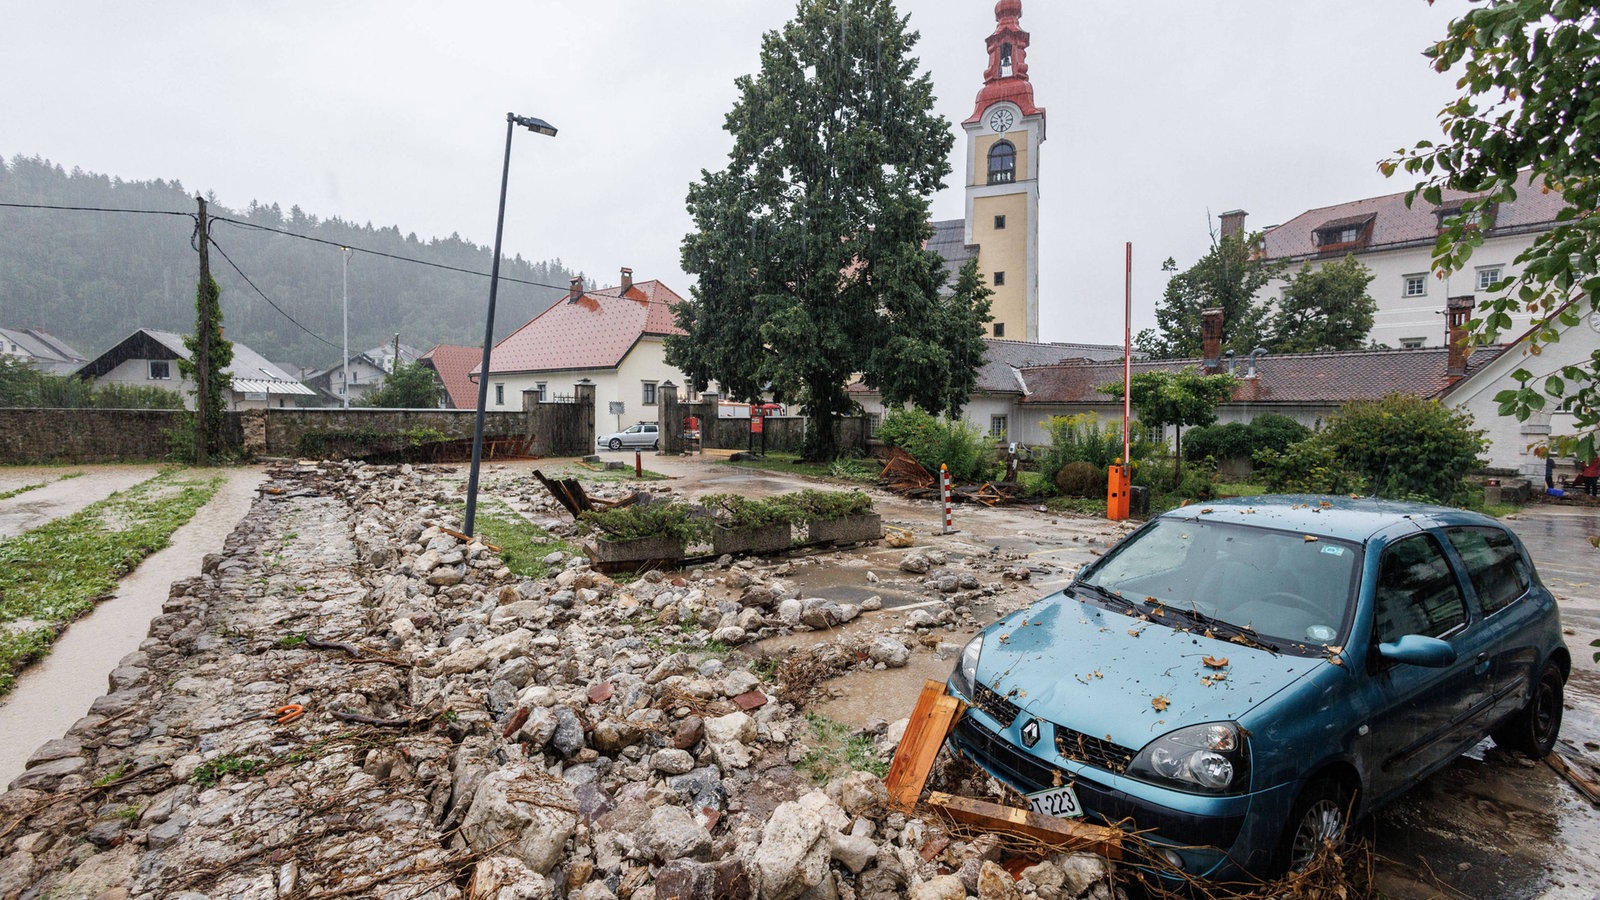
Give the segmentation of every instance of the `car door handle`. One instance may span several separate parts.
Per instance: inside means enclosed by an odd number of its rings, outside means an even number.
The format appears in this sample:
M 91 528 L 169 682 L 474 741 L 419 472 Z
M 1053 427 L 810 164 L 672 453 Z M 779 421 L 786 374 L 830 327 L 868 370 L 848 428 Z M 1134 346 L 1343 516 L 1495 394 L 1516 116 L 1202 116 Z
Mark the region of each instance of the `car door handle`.
M 1488 654 L 1485 652 L 1477 655 L 1476 660 L 1476 664 L 1473 671 L 1477 675 L 1482 675 L 1487 673 L 1490 667 Z

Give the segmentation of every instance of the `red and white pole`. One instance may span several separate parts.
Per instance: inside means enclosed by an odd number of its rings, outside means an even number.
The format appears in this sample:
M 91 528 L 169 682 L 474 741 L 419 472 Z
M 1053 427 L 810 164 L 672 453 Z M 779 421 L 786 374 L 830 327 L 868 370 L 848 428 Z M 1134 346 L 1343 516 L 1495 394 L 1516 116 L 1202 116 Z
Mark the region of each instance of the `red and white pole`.
M 954 534 L 952 503 L 951 477 L 946 464 L 941 464 L 940 481 L 944 511 L 943 534 Z

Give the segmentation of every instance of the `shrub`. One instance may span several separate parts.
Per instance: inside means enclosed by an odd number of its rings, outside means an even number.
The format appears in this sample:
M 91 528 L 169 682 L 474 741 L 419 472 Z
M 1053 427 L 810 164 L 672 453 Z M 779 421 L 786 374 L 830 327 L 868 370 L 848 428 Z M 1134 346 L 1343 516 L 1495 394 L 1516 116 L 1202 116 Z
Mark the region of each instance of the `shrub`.
M 717 524 L 729 529 L 742 530 L 751 530 L 794 521 L 799 511 L 792 505 L 782 502 L 772 502 L 749 498 L 742 495 L 729 493 L 708 495 L 701 498 L 700 505 L 713 513 Z
M 1292 444 L 1306 439 L 1312 431 L 1288 416 L 1277 414 L 1268 414 L 1257 417 L 1249 423 L 1233 423 L 1193 428 L 1185 435 L 1183 447 L 1184 459 L 1197 462 L 1209 456 L 1219 459 L 1234 457 L 1252 458 L 1257 450 L 1266 449 L 1282 451 Z
M 1092 463 L 1080 460 L 1067 463 L 1056 473 L 1054 483 L 1061 494 L 1068 497 L 1091 497 L 1106 489 L 1106 476 L 1104 471 Z
M 859 491 L 847 491 L 835 492 L 807 489 L 777 497 L 768 502 L 772 505 L 786 508 L 791 516 L 790 521 L 834 520 L 852 516 L 869 514 L 874 510 L 871 498 Z
M 1123 455 L 1120 423 L 1103 419 L 1093 412 L 1064 417 L 1053 417 L 1046 425 L 1052 444 L 1043 454 L 1039 466 L 1040 472 L 1053 482 L 1058 472 L 1068 463 L 1083 461 L 1105 470 Z M 1154 430 L 1134 421 L 1130 429 L 1130 455 L 1135 460 L 1155 455 L 1165 448 L 1154 436 Z
M 1281 452 L 1269 448 L 1258 451 L 1254 456 L 1255 475 L 1273 492 L 1343 494 L 1356 490 L 1359 486 L 1359 480 L 1343 467 L 1334 449 L 1314 438 L 1292 445 Z
M 946 465 L 955 482 L 969 484 L 983 480 L 992 464 L 989 458 L 989 443 L 975 428 L 963 420 L 949 421 L 935 417 L 919 409 L 887 411 L 876 436 L 889 446 L 901 448 L 931 473 L 937 474 L 941 464 Z
M 713 517 L 703 509 L 696 509 L 678 500 L 643 503 L 603 510 L 585 511 L 580 520 L 592 532 L 607 540 L 624 541 L 655 537 L 673 537 L 687 544 L 709 539 Z

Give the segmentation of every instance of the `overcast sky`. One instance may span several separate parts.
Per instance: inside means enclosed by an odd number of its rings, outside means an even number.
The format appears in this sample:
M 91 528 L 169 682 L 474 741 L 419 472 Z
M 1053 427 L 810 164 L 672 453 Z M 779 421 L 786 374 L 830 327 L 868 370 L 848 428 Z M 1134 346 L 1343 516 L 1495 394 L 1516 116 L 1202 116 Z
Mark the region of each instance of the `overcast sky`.
M 679 267 L 686 187 L 704 169 L 722 169 L 731 142 L 721 125 L 735 97 L 734 78 L 757 69 L 760 37 L 793 16 L 793 0 L 460 0 L 450 3 L 415 0 L 210 0 L 204 3 L 166 0 L 0 0 L 0 156 L 27 155 L 127 179 L 172 178 L 238 209 L 255 199 L 432 237 L 455 233 L 485 245 L 492 242 L 507 110 L 545 119 L 561 129 L 555 139 L 519 132 L 513 149 L 504 251 L 533 259 L 557 258 L 607 285 L 625 265 L 688 296 L 690 281 Z M 1049 111 L 1041 168 L 1041 338 L 1121 343 L 1123 244 L 1135 244 L 1134 329 L 1149 325 L 1166 280 L 1159 263 L 1171 255 L 1184 268 L 1209 249 L 1208 216 L 1242 206 L 1253 229 L 1281 222 L 1307 209 L 1402 190 L 1410 185 L 1380 177 L 1374 164 L 1400 147 L 1438 135 L 1436 113 L 1453 95 L 1454 77 L 1433 73 L 1421 54 L 1468 5 L 1462 0 L 1047 0 L 1025 0 L 1022 24 L 1033 36 L 1028 58 L 1037 103 Z M 971 114 L 994 21 L 992 0 L 900 0 L 922 38 L 917 50 L 957 139 L 952 162 L 958 170 L 966 152 L 957 123 Z M 934 218 L 961 217 L 963 193 L 954 175 L 933 203 Z

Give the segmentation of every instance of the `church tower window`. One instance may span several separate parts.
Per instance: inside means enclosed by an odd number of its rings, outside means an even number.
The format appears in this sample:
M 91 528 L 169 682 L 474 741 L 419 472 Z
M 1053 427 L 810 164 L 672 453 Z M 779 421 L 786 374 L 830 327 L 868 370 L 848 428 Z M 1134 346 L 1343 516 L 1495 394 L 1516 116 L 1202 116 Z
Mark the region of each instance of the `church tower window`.
M 1015 182 L 1016 151 L 1014 145 L 1007 141 L 999 141 L 990 150 L 988 156 L 988 184 L 1006 184 Z

